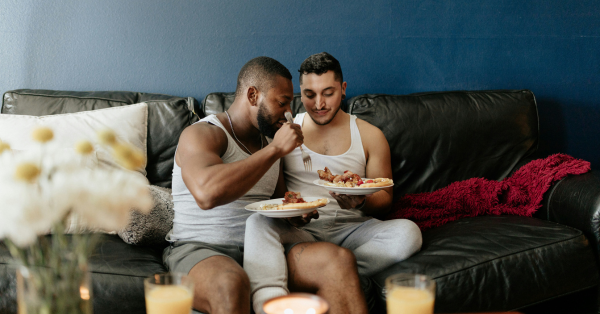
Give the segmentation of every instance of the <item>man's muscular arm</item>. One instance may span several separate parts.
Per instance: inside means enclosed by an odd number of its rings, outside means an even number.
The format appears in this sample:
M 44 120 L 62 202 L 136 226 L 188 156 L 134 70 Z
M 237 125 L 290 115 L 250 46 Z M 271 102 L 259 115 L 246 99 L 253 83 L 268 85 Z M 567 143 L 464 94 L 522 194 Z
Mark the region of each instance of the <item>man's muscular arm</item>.
M 181 168 L 183 180 L 201 209 L 209 209 L 232 202 L 242 196 L 254 186 L 270 168 L 276 160 L 284 156 L 302 143 L 302 136 L 299 128 L 286 123 L 277 133 L 272 143 L 243 160 L 236 162 L 224 164 L 220 156 L 227 150 L 227 137 L 223 130 L 215 126 L 204 123 L 198 123 L 185 129 L 180 138 L 175 160 Z
M 383 133 L 376 127 L 362 120 L 357 119 L 357 123 L 361 136 L 367 160 L 366 169 L 366 178 L 392 178 L 391 161 L 390 150 L 389 145 Z M 373 216 L 386 214 L 391 209 L 391 205 L 393 198 L 393 186 L 379 191 L 371 195 L 366 196 L 359 196 L 338 194 L 330 192 L 336 199 L 342 208 L 360 208 L 366 215 Z M 362 207 L 360 203 L 365 202 Z
M 376 127 L 364 121 L 356 119 L 360 126 L 362 123 L 367 134 L 368 144 L 366 148 L 368 153 L 367 158 L 366 174 L 367 178 L 392 178 L 391 160 L 389 144 L 382 131 Z M 389 187 L 366 197 L 366 202 L 362 210 L 366 214 L 370 216 L 384 215 L 390 211 L 393 198 L 393 187 Z

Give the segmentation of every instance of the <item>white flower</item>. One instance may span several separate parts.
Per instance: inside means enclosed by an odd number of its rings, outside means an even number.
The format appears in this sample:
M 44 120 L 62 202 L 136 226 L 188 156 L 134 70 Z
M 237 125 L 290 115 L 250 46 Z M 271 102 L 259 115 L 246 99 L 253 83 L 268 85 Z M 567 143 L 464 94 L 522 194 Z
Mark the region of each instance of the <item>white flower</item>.
M 54 197 L 57 206 L 70 208 L 86 226 L 111 231 L 120 229 L 127 225 L 130 217 L 130 210 L 134 208 L 147 213 L 154 205 L 149 193 L 147 181 L 137 173 L 120 170 L 92 169 L 94 170 L 85 169 L 78 171 L 57 173 L 53 180 Z
M 66 210 L 52 206 L 50 190 L 52 183 L 49 179 L 49 174 L 43 168 L 39 177 L 32 183 L 15 179 L 15 171 L 18 165 L 26 162 L 40 164 L 39 155 L 28 153 L 19 154 L 19 159 L 12 154 L 4 155 L 0 161 L 0 214 L 0 238 L 7 237 L 11 238 L 17 245 L 24 246 L 34 241 L 37 235 L 48 233 L 53 223 L 61 219 Z
M 134 208 L 145 213 L 151 209 L 153 202 L 150 196 L 146 179 L 139 173 L 117 169 L 100 168 L 94 153 L 87 155 L 76 154 L 74 150 L 58 149 L 49 144 L 27 151 L 10 151 L 0 154 L 0 239 L 7 237 L 20 246 L 25 246 L 35 242 L 37 236 L 49 233 L 52 227 L 58 223 L 65 222 L 68 215 L 73 212 L 88 226 L 105 230 L 118 230 L 126 225 L 130 217 L 130 210 Z M 15 174 L 17 167 L 24 163 L 31 163 L 41 169 L 39 176 L 28 182 L 16 179 Z

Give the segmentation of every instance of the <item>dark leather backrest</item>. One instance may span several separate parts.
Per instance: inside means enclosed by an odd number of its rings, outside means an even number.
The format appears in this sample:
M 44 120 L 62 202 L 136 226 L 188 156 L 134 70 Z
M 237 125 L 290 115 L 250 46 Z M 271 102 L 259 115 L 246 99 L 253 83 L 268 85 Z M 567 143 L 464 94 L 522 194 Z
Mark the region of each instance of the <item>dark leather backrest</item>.
M 500 90 L 496 91 L 464 91 L 425 93 L 408 95 L 360 95 L 348 100 L 349 112 L 381 129 L 389 142 L 392 160 L 393 178 L 395 183 L 394 198 L 397 199 L 405 194 L 433 191 L 446 186 L 453 182 L 475 177 L 481 177 L 497 180 L 505 178 L 519 161 L 536 151 L 538 140 L 538 119 L 536 102 L 533 93 L 527 90 Z
M 30 90 L 23 89 L 5 92 L 0 113 L 5 114 L 32 115 L 37 116 L 70 113 L 127 105 L 144 102 L 148 103 L 148 134 L 147 143 L 148 163 L 146 168 L 148 180 L 152 184 L 170 188 L 171 182 L 174 156 L 179 137 L 183 129 L 198 119 L 192 112 L 195 100 L 191 97 L 186 98 L 157 94 L 117 91 L 95 92 L 84 92 L 41 90 Z
M 229 92 L 227 93 L 223 92 L 215 92 L 207 95 L 202 102 L 201 106 L 201 110 L 205 116 L 206 116 L 223 112 L 229 108 L 233 102 L 235 98 L 235 92 Z M 291 108 L 294 116 L 295 114 L 305 112 L 305 109 L 301 101 L 301 97 L 299 93 L 295 93 L 291 104 Z

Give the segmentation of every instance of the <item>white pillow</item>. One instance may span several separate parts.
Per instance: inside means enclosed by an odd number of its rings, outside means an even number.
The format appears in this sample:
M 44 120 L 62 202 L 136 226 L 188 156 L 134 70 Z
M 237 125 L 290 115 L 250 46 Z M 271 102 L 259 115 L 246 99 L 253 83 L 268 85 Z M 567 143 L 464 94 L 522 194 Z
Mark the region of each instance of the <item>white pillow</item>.
M 32 132 L 35 128 L 43 126 L 51 128 L 54 133 L 54 139 L 47 144 L 56 149 L 74 149 L 76 143 L 80 140 L 88 140 L 93 143 L 99 165 L 122 168 L 112 157 L 108 148 L 98 143 L 96 132 L 107 129 L 111 129 L 120 141 L 126 142 L 143 152 L 147 157 L 147 126 L 148 108 L 146 103 L 140 103 L 131 105 L 73 113 L 42 116 L 0 114 L 0 140 L 9 143 L 13 150 L 21 151 L 40 148 L 40 144 L 32 140 Z M 145 164 L 138 171 L 146 177 Z

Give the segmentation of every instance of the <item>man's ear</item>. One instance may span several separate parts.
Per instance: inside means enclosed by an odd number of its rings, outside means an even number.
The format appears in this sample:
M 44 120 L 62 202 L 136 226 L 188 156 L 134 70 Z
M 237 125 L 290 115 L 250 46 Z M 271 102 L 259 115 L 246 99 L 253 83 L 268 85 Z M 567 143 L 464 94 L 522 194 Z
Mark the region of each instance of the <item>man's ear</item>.
M 252 106 L 256 106 L 258 103 L 259 92 L 257 88 L 254 86 L 250 86 L 247 91 L 247 98 L 250 103 Z
M 347 94 L 346 93 L 347 82 L 346 84 L 345 80 L 341 85 L 341 90 L 343 95 Z

